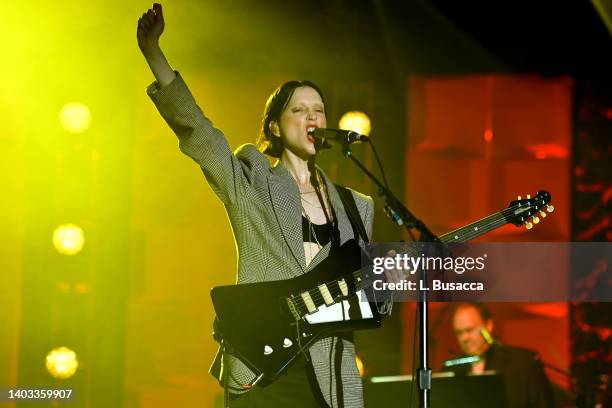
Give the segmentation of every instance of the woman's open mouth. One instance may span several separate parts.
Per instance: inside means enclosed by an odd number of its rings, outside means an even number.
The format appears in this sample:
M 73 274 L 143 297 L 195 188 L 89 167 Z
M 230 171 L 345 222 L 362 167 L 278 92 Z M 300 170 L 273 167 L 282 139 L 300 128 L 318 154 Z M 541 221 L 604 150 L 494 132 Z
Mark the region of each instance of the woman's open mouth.
M 315 139 L 313 135 L 314 131 L 315 131 L 316 127 L 308 127 L 307 130 L 307 139 L 312 143 L 314 143 Z

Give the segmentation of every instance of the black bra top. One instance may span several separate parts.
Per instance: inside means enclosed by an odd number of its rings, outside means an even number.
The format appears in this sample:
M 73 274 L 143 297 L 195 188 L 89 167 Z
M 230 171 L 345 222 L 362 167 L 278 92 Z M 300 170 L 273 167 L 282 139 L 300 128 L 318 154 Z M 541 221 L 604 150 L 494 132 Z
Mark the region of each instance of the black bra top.
M 303 242 L 309 242 L 316 243 L 318 242 L 321 246 L 325 246 L 331 239 L 331 234 L 334 229 L 331 222 L 324 224 L 311 224 L 306 217 L 302 214 L 302 220 Z M 311 231 L 310 226 L 313 226 Z

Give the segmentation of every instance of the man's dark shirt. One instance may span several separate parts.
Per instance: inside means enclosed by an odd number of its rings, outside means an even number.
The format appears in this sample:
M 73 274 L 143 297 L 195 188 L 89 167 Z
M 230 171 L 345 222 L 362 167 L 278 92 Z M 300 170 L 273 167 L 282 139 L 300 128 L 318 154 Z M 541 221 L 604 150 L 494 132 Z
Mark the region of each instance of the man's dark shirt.
M 552 389 L 537 353 L 527 349 L 500 345 L 493 345 L 485 354 L 485 370 L 494 370 L 503 375 L 504 379 L 508 408 L 553 408 L 553 398 Z M 453 367 L 452 371 L 459 375 L 466 375 L 470 370 L 470 364 Z

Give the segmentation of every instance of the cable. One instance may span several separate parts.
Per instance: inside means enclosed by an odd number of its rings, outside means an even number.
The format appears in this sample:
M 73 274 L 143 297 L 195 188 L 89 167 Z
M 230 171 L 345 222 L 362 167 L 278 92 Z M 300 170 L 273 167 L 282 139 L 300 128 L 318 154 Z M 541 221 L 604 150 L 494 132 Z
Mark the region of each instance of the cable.
M 374 144 L 373 143 L 371 138 L 367 140 L 370 145 L 374 154 L 380 171 L 386 188 L 388 189 L 389 187 L 384 170 L 383 165 L 382 167 L 381 161 L 378 154 Z
M 389 190 L 389 185 L 381 161 L 374 144 L 371 138 L 370 139 L 369 137 L 368 142 L 374 154 L 380 173 L 381 173 L 384 184 L 387 190 Z M 410 237 L 413 242 L 417 242 L 417 241 L 411 230 L 407 228 L 408 233 Z

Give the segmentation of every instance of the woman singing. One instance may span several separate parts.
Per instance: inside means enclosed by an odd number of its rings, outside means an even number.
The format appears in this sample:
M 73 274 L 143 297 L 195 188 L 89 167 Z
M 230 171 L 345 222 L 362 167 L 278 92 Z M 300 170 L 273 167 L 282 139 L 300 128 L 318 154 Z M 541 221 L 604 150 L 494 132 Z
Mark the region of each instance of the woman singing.
M 287 279 L 306 273 L 327 257 L 344 242 L 355 237 L 355 233 L 338 192 L 327 176 L 315 164 L 318 144 L 308 132 L 326 126 L 326 105 L 320 89 L 310 81 L 289 81 L 275 90 L 266 103 L 260 133 L 256 144 L 246 144 L 232 152 L 223 133 L 213 125 L 198 106 L 180 74 L 172 69 L 157 42 L 165 27 L 161 4 L 155 4 L 138 20 L 137 37 L 139 46 L 156 80 L 146 91 L 163 117 L 178 138 L 180 150 L 194 160 L 201 168 L 209 184 L 225 206 L 232 226 L 238 252 L 238 284 Z M 236 357 L 227 354 L 223 360 L 226 364 L 221 382 L 229 392 L 229 406 L 234 407 L 310 407 L 328 406 L 363 407 L 361 379 L 355 362 L 355 350 L 351 336 L 336 336 L 319 339 L 308 349 L 309 361 L 303 358 L 289 368 L 288 374 L 266 387 L 250 386 L 256 375 Z M 372 198 L 353 191 L 352 195 L 368 237 L 371 233 L 374 210 Z M 271 167 L 266 155 L 279 159 Z

